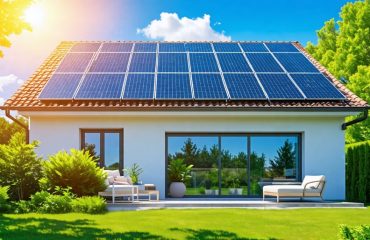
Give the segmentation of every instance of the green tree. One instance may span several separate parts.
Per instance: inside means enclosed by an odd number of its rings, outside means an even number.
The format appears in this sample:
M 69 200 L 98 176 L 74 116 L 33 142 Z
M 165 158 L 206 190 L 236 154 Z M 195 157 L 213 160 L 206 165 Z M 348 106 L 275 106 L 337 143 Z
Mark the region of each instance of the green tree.
M 318 40 L 317 46 L 311 43 L 307 43 L 307 51 L 333 74 L 339 79 L 342 79 L 349 89 L 366 101 L 370 103 L 370 46 L 370 0 L 346 3 L 342 8 L 340 14 L 340 20 L 336 22 L 332 19 L 326 22 L 323 27 L 317 32 Z M 349 143 L 362 141 L 370 139 L 370 119 L 359 124 L 354 125 L 348 128 L 346 132 L 346 142 Z M 350 117 L 347 121 L 351 120 Z
M 295 164 L 296 154 L 292 143 L 290 143 L 288 139 L 284 143 L 284 145 L 277 150 L 277 155 L 274 160 L 270 160 L 270 162 L 272 173 L 274 177 L 280 177 L 285 176 L 285 170 L 287 169 L 291 169 L 295 168 Z
M 189 165 L 194 165 L 199 154 L 199 151 L 196 145 L 191 139 L 192 138 L 188 138 L 185 142 L 184 145 L 181 150 L 183 154 L 183 158 L 186 164 Z
M 8 144 L 12 136 L 16 133 L 21 133 L 25 134 L 25 130 L 16 123 L 14 122 L 8 122 L 5 118 L 1 117 L 0 118 L 0 144 Z M 20 117 L 18 117 L 18 120 L 26 124 L 27 124 L 26 120 L 24 118 Z
M 13 34 L 20 34 L 23 30 L 27 30 L 31 31 L 31 27 L 22 17 L 26 9 L 32 4 L 33 0 L 0 0 L 0 47 L 10 47 L 11 43 L 8 37 Z M 3 53 L 0 49 L 0 58 L 3 57 Z

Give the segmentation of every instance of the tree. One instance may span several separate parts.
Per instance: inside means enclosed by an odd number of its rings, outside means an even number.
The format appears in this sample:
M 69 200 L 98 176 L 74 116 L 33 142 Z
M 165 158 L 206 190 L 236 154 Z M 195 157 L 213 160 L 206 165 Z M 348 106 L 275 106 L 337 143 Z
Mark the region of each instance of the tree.
M 0 144 L 8 144 L 12 136 L 16 133 L 21 133 L 25 134 L 25 130 L 16 123 L 14 122 L 9 122 L 4 118 L 0 117 Z M 26 120 L 24 118 L 20 117 L 17 119 L 25 124 L 27 124 Z
M 32 4 L 33 0 L 0 0 L 0 47 L 10 47 L 11 43 L 8 37 L 13 34 L 20 34 L 23 30 L 27 30 L 31 31 L 31 27 L 22 17 L 26 9 Z M 0 58 L 3 57 L 3 53 L 0 49 Z
M 185 142 L 183 148 L 182 146 L 183 158 L 184 160 L 187 165 L 194 165 L 199 153 L 199 151 L 197 147 L 189 137 Z
M 307 51 L 333 74 L 339 79 L 343 80 L 350 90 L 365 100 L 370 104 L 370 88 L 369 86 L 370 66 L 370 0 L 349 2 L 341 8 L 340 20 L 336 22 L 332 19 L 326 22 L 323 27 L 317 32 L 318 42 L 316 46 L 309 42 L 307 45 Z M 370 139 L 370 119 L 359 124 L 354 125 L 348 128 L 346 132 L 346 142 L 349 143 L 362 141 Z
M 286 175 L 285 173 L 286 169 L 291 169 L 295 168 L 295 164 L 296 154 L 292 143 L 290 143 L 288 139 L 284 143 L 284 145 L 277 150 L 277 155 L 274 160 L 270 160 L 271 169 L 272 171 L 273 177 L 281 177 Z

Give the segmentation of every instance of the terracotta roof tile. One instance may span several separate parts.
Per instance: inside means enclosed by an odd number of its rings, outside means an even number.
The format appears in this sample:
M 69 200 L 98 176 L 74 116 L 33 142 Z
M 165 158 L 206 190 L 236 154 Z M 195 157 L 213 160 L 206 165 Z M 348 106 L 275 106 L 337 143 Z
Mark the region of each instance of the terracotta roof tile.
M 334 84 L 345 96 L 347 100 L 337 101 L 319 100 L 315 101 L 311 100 L 293 101 L 281 101 L 251 100 L 237 101 L 233 100 L 223 101 L 176 100 L 172 101 L 156 100 L 147 101 L 111 100 L 94 100 L 52 101 L 39 101 L 38 96 L 70 48 L 78 42 L 62 42 L 52 53 L 39 68 L 16 92 L 11 98 L 7 100 L 2 108 L 33 111 L 33 110 L 58 111 L 112 111 L 135 110 L 165 110 L 178 109 L 182 110 L 193 109 L 212 109 L 216 110 L 225 109 L 237 109 L 241 110 L 258 109 L 272 109 L 281 110 L 302 108 L 307 109 L 318 109 L 322 108 L 329 109 L 337 109 L 350 110 L 354 108 L 369 108 L 368 104 L 350 91 L 341 83 L 310 55 L 306 51 L 298 42 L 294 42 L 295 46 L 301 50 L 321 72 L 331 80 Z

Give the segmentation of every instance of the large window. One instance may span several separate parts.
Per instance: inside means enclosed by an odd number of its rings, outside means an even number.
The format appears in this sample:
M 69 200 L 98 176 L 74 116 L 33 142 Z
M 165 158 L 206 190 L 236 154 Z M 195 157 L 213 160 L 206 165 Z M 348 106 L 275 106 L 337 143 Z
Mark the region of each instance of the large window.
M 81 149 L 86 149 L 95 160 L 99 166 L 104 168 L 113 170 L 117 169 L 122 171 L 123 167 L 123 129 L 81 129 Z
M 186 196 L 256 196 L 261 195 L 262 186 L 275 182 L 279 182 L 290 183 L 300 181 L 301 164 L 300 151 L 300 134 L 167 134 L 167 165 L 174 159 L 181 158 L 188 164 L 194 165 L 191 175 L 191 179 L 185 183 L 187 187 Z

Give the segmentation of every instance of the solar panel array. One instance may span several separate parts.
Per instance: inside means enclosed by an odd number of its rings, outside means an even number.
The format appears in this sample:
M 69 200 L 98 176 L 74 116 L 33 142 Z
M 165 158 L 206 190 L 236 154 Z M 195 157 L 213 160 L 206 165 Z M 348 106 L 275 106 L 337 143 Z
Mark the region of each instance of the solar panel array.
M 320 99 L 341 100 L 345 98 L 338 90 L 312 63 L 293 43 L 287 42 L 266 43 L 260 42 L 150 42 L 92 42 L 76 43 L 65 56 L 39 96 L 41 100 L 101 99 L 193 99 L 224 100 L 228 99 L 241 100 L 293 100 Z

